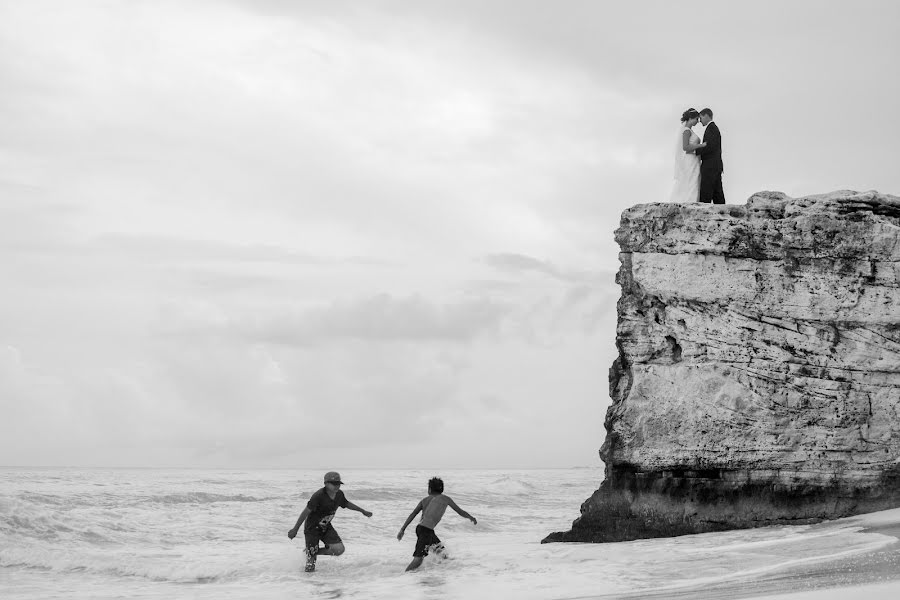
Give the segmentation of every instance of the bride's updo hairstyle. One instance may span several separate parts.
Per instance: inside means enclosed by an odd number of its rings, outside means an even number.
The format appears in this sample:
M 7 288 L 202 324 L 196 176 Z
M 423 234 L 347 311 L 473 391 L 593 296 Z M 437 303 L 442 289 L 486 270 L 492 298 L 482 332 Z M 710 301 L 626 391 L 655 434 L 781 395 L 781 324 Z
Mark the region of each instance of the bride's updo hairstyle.
M 700 114 L 695 108 L 690 108 L 683 112 L 681 119 L 682 123 L 686 122 L 691 119 L 695 118 L 699 118 Z

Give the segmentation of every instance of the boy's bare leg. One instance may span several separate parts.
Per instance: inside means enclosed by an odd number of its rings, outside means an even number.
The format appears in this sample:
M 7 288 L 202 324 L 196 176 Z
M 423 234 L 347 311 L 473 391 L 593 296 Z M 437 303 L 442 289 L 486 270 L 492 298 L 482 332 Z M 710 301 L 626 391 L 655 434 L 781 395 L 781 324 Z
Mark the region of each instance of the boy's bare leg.
M 423 561 L 423 557 L 414 557 L 413 559 L 406 569 L 406 571 L 409 571 L 417 569 L 422 563 Z

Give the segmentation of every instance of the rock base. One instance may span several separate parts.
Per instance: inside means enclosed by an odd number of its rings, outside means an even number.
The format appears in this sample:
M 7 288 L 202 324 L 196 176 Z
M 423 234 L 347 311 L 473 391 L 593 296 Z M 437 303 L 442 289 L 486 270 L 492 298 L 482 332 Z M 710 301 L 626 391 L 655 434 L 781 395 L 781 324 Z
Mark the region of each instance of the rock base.
M 806 477 L 768 471 L 732 470 L 673 470 L 653 473 L 619 470 L 598 489 L 582 506 L 582 516 L 574 521 L 571 531 L 550 533 L 542 542 L 616 542 L 647 538 L 664 537 L 774 525 L 802 525 L 900 506 L 900 467 L 882 472 L 878 480 L 854 486 L 843 483 L 838 473 L 831 477 L 831 482 L 809 482 Z

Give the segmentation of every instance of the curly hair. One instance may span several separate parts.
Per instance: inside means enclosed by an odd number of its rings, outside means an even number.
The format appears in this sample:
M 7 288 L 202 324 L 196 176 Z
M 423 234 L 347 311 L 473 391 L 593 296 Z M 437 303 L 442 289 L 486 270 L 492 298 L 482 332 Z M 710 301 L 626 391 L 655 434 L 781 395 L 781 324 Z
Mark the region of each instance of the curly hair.
M 690 108 L 683 112 L 681 118 L 681 122 L 685 122 L 691 119 L 695 118 L 699 118 L 700 114 L 695 108 Z

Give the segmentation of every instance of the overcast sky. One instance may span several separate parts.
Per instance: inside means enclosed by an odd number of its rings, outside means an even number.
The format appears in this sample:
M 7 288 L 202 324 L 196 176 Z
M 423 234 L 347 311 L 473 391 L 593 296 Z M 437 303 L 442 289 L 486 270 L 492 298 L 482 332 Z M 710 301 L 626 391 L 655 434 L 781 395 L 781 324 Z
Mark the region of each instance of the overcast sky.
M 296 467 L 561 467 L 597 464 L 608 397 L 608 369 L 614 358 L 617 247 L 611 238 L 621 212 L 633 204 L 667 200 L 679 114 L 688 107 L 712 107 L 722 132 L 727 200 L 739 204 L 757 190 L 779 190 L 795 196 L 845 189 L 900 193 L 899 2 L 711 2 L 491 1 L 397 2 L 0 0 L 0 465 Z

